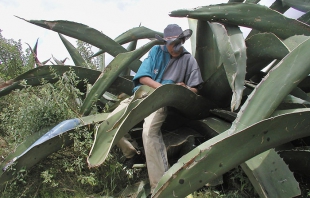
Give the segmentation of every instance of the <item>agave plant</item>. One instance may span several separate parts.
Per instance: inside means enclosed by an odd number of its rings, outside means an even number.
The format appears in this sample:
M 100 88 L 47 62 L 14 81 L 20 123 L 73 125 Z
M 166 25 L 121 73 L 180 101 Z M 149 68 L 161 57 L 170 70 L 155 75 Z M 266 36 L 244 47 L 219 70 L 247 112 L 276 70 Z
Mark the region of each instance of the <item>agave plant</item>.
M 298 147 L 293 141 L 309 136 L 310 93 L 310 58 L 308 50 L 310 49 L 309 3 L 305 1 L 277 0 L 269 8 L 258 4 L 256 0 L 232 0 L 225 4 L 205 6 L 194 9 L 175 10 L 170 13 L 170 17 L 188 17 L 190 25 L 195 31 L 192 41 L 193 53 L 201 69 L 204 82 L 199 96 L 180 86 L 172 85 L 165 85 L 155 90 L 143 85 L 134 95 L 134 99 L 127 108 L 107 119 L 108 113 L 91 115 L 93 105 L 99 101 L 105 105 L 107 98 L 114 98 L 121 93 L 132 95 L 132 77 L 126 75 L 129 69 L 136 72 L 141 64 L 140 58 L 154 45 L 162 43 L 153 39 L 155 34 L 163 34 L 142 26 L 131 29 L 113 40 L 97 30 L 82 24 L 66 21 L 24 20 L 28 22 L 59 33 L 74 62 L 75 66 L 56 65 L 39 67 L 29 71 L 6 83 L 0 91 L 1 97 L 20 87 L 21 80 L 26 80 L 29 85 L 38 86 L 42 78 L 51 83 L 55 82 L 50 70 L 51 66 L 59 75 L 71 69 L 82 79 L 87 79 L 92 86 L 79 109 L 81 118 L 64 121 L 45 134 L 37 134 L 27 140 L 22 146 L 9 156 L 1 166 L 0 183 L 2 185 L 11 178 L 10 166 L 14 163 L 16 168 L 30 167 L 61 147 L 51 147 L 63 141 L 61 134 L 88 124 L 101 123 L 94 137 L 94 142 L 87 160 L 89 167 L 99 167 L 106 159 L 111 149 L 125 133 L 132 129 L 150 113 L 163 106 L 173 107 L 178 113 L 187 119 L 186 127 L 209 139 L 181 157 L 163 176 L 154 192 L 153 197 L 183 197 L 202 187 L 238 165 L 244 170 L 260 197 L 294 197 L 300 194 L 300 187 L 291 170 L 296 174 L 310 174 L 305 167 L 301 165 L 307 155 L 307 149 Z M 62 34 L 81 40 L 101 49 L 97 54 L 108 53 L 115 57 L 103 71 L 87 69 L 79 66 L 85 65 L 85 61 L 77 52 L 73 45 L 68 42 Z M 297 20 L 288 18 L 281 14 L 291 7 L 306 12 Z M 135 49 L 138 40 L 147 38 L 152 40 L 141 48 Z M 248 37 L 244 38 L 239 26 L 244 26 L 252 29 Z M 34 160 L 29 160 L 40 145 L 48 149 L 41 149 Z M 121 45 L 131 42 L 127 50 Z M 85 91 L 85 84 L 80 84 L 79 88 Z M 145 193 L 137 193 L 141 196 Z

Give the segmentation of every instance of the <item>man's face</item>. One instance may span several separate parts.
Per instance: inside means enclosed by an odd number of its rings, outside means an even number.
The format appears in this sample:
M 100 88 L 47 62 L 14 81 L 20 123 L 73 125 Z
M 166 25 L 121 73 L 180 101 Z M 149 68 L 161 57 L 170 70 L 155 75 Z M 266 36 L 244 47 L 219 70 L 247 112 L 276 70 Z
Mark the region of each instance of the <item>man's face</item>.
M 175 58 L 179 56 L 180 56 L 183 51 L 183 47 L 181 46 L 177 47 L 179 48 L 177 51 L 175 46 L 180 45 L 182 44 L 179 42 L 185 43 L 182 40 L 178 42 L 170 42 L 169 44 L 169 41 L 166 45 L 168 51 L 173 58 Z

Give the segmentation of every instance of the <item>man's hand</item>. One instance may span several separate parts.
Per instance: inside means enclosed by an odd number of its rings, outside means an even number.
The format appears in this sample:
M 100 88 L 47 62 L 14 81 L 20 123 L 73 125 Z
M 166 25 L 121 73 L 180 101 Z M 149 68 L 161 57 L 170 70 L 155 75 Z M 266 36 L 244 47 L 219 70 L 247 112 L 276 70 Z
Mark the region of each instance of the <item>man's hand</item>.
M 143 76 L 145 77 L 141 77 L 139 80 L 140 83 L 144 85 L 146 85 L 155 89 L 161 86 L 162 84 L 155 81 L 149 77 L 147 76 Z M 180 85 L 184 87 L 189 89 L 190 90 L 195 93 L 198 93 L 198 90 L 195 88 L 193 88 L 188 86 L 183 82 L 178 82 L 180 83 L 176 83 L 176 85 Z
M 176 85 L 180 85 L 187 88 L 186 84 L 183 82 L 178 82 L 180 83 L 176 83 Z
M 184 87 L 189 89 L 190 90 L 195 93 L 196 93 L 199 91 L 195 88 L 193 88 L 188 86 L 183 82 L 178 82 L 180 83 L 176 83 L 176 85 L 180 85 Z

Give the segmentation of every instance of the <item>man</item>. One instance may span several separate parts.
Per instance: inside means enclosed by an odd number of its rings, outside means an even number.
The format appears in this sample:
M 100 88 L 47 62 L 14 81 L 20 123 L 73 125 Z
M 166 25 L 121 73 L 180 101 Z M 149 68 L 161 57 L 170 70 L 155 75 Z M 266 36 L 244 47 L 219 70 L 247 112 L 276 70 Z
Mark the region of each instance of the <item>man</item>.
M 189 89 L 195 93 L 199 93 L 197 87 L 203 82 L 199 67 L 193 56 L 187 52 L 183 46 L 184 42 L 191 36 L 192 32 L 190 29 L 183 31 L 177 24 L 169 24 L 164 30 L 164 39 L 157 35 L 154 36 L 159 40 L 164 42 L 165 44 L 152 47 L 147 58 L 142 63 L 138 71 L 133 79 L 135 92 L 141 85 L 146 85 L 155 89 L 164 84 L 175 84 L 180 85 Z M 154 112 L 144 119 L 142 136 L 147 166 L 152 193 L 158 182 L 165 172 L 169 169 L 166 148 L 162 138 L 161 127 L 167 115 L 167 111 L 166 107 L 163 107 Z M 126 157 L 129 159 L 140 154 L 128 140 L 129 136 L 122 138 L 117 144 L 121 149 Z M 129 103 L 127 99 L 122 105 L 125 103 Z

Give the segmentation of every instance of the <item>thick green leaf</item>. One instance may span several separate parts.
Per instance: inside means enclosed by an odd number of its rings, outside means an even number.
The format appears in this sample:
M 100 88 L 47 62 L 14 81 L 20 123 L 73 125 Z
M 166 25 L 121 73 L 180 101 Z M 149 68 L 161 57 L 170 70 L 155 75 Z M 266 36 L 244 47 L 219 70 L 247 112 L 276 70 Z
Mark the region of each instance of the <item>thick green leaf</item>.
M 10 154 L 1 165 L 0 176 L 0 188 L 2 188 L 5 182 L 13 178 L 14 170 L 10 167 L 15 163 L 14 167 L 17 171 L 23 168 L 27 169 L 31 167 L 49 155 L 59 150 L 72 142 L 67 133 L 68 132 L 80 127 L 103 121 L 108 117 L 108 113 L 103 113 L 81 118 L 77 118 L 64 121 L 52 128 L 43 130 L 30 136 L 20 145 L 16 148 L 15 152 Z
M 299 108 L 301 109 L 291 109 L 279 110 L 275 110 L 271 116 L 269 117 L 274 117 L 286 114 L 289 114 L 298 112 L 306 110 L 303 108 Z
M 269 150 L 255 157 L 240 165 L 247 175 L 260 197 L 268 197 L 267 194 L 271 197 L 285 197 L 289 198 L 297 195 L 301 192 L 295 190 L 291 186 L 299 186 L 294 177 L 292 173 L 287 166 L 274 150 Z M 224 121 L 218 122 L 220 121 L 216 119 L 215 126 L 219 125 L 227 127 L 214 127 L 216 133 L 221 133 L 225 131 L 230 128 Z M 217 115 L 224 117 L 226 120 L 229 112 L 220 111 L 216 111 Z M 286 175 L 286 181 L 284 185 L 280 182 L 279 181 L 283 180 L 283 175 Z M 284 186 L 287 188 L 294 190 L 284 191 L 283 190 Z M 271 163 L 262 162 L 265 160 Z M 274 172 L 275 169 L 278 169 L 278 171 Z M 215 110 L 210 112 L 215 113 Z
M 60 34 L 59 35 L 59 36 L 65 46 L 71 57 L 73 61 L 76 66 L 87 66 L 87 64 L 83 58 L 77 50 L 65 37 Z
M 285 5 L 279 0 L 274 1 L 273 3 L 269 8 L 283 14 L 284 13 L 291 7 L 286 5 Z
M 288 95 L 288 97 L 287 95 L 279 105 L 277 109 L 279 110 L 288 109 L 305 108 L 309 108 L 310 106 L 310 102 L 304 100 L 294 96 L 290 95 Z
M 285 197 L 289 198 L 297 195 L 301 192 L 295 190 L 283 191 L 284 186 L 289 189 L 293 189 L 292 186 L 299 186 L 294 177 L 292 173 L 287 166 L 279 156 L 273 150 L 269 150 L 244 163 L 241 164 L 242 169 L 244 170 L 260 197 L 267 197 L 264 195 L 268 194 L 270 198 L 271 197 Z M 211 129 L 215 132 L 211 133 L 209 132 L 206 134 L 210 134 L 214 137 L 218 134 L 224 132 L 232 126 L 230 124 L 221 120 L 221 119 L 208 117 L 202 121 L 206 125 L 205 127 L 201 127 L 202 124 L 196 122 L 195 124 L 199 126 L 193 128 L 202 131 L 208 131 Z M 218 111 L 210 111 L 216 114 L 226 119 L 230 112 Z M 283 181 L 283 175 L 286 175 L 286 180 L 285 185 L 278 181 Z M 267 161 L 266 157 L 270 163 L 263 163 L 263 159 Z M 274 172 L 275 169 L 278 169 L 278 171 Z M 292 112 L 286 112 L 287 113 L 293 113 Z M 283 114 L 285 112 L 280 112 Z M 230 117 L 234 117 L 233 115 Z
M 93 54 L 90 58 L 93 58 L 100 55 L 104 54 L 106 51 L 102 50 L 99 50 L 99 51 Z
M 226 132 L 222 133 L 200 145 L 184 156 L 166 172 L 160 181 L 154 192 L 153 197 L 160 198 L 172 197 L 174 196 L 183 197 L 198 189 L 208 182 L 211 181 L 221 175 L 254 156 L 269 149 L 298 138 L 304 137 L 309 135 L 310 122 L 307 121 L 310 115 L 310 109 L 306 109 L 293 113 L 270 118 L 262 121 L 231 135 Z M 285 184 L 286 180 L 284 175 L 282 184 Z M 289 189 L 282 189 L 285 191 L 291 190 Z
M 257 4 L 237 3 L 229 3 L 223 4 L 199 7 L 195 9 L 185 9 L 173 11 L 170 14 L 170 16 L 175 17 L 186 17 L 199 19 L 203 20 L 207 20 L 213 22 L 222 22 L 234 25 L 238 25 L 256 29 L 263 32 L 271 32 L 275 34 L 282 39 L 284 39 L 294 35 L 310 35 L 310 27 L 307 25 L 296 20 L 286 17 L 280 13 L 263 6 Z
M 161 35 L 159 36 L 163 37 L 163 33 L 162 32 L 158 32 L 150 29 L 143 26 L 139 26 L 141 27 L 136 27 L 129 30 L 120 35 L 116 38 L 113 40 L 121 45 L 129 42 L 132 41 L 140 39 L 154 39 L 156 34 Z
M 197 119 L 205 117 L 209 114 L 212 104 L 204 98 L 188 90 L 181 86 L 168 84 L 169 85 L 164 85 L 154 90 L 145 85 L 140 87 L 135 93 L 135 97 L 127 108 L 116 114 L 102 123 L 97 132 L 95 142 L 90 153 L 90 157 L 88 159 L 89 167 L 95 167 L 101 165 L 105 160 L 112 147 L 134 126 L 141 121 L 151 113 L 164 106 L 171 106 L 177 108 L 182 115 L 189 117 L 193 119 Z
M 310 23 L 310 12 L 308 12 L 306 13 L 297 19 L 300 21 L 307 24 L 308 26 Z
M 210 111 L 212 114 L 216 115 L 221 118 L 230 122 L 233 122 L 235 119 L 237 115 L 237 113 L 229 111 L 218 109 L 214 109 Z
M 257 74 L 265 67 L 275 59 L 281 60 L 282 59 L 290 52 L 289 48 L 275 35 L 272 33 L 260 33 L 254 35 L 247 39 L 246 38 L 247 54 L 247 65 L 246 72 L 247 70 L 246 79 L 250 79 L 253 76 Z
M 114 137 L 116 130 L 117 129 L 112 129 L 113 125 L 119 120 L 121 119 L 130 112 L 133 108 L 137 106 L 141 101 L 139 98 L 152 92 L 153 90 L 143 86 L 138 90 L 135 93 L 132 102 L 127 106 L 129 107 L 125 107 L 113 115 L 109 117 L 106 121 L 101 124 L 95 134 L 95 139 L 91 149 L 90 152 L 88 159 L 87 158 L 88 166 L 91 167 L 98 166 L 104 162 L 107 157 L 111 147 L 115 145 L 109 145 L 112 143 L 110 139 Z M 127 132 L 130 130 L 129 128 Z M 104 145 L 106 146 L 101 146 Z
M 161 42 L 156 40 L 152 41 L 136 50 L 132 51 L 133 52 L 122 53 L 120 54 L 114 59 L 110 63 L 101 74 L 92 88 L 89 94 L 88 94 L 81 107 L 80 112 L 83 115 L 87 115 L 90 113 L 92 105 L 94 104 L 111 85 L 117 78 L 122 71 L 132 62 L 140 58 L 153 46 Z
M 244 81 L 244 76 L 241 71 L 245 71 L 245 64 L 242 64 L 241 62 L 245 60 L 245 48 L 242 47 L 242 43 L 244 40 L 240 38 L 240 33 L 235 36 L 227 34 L 223 26 L 216 23 L 210 23 L 206 21 L 198 20 L 197 31 L 196 57 L 197 61 L 201 68 L 202 76 L 205 81 L 202 88 L 199 93 L 209 99 L 213 101 L 220 107 L 226 108 L 230 104 L 230 102 L 233 106 L 234 102 L 231 102 L 232 93 L 229 82 L 227 76 L 229 77 L 231 84 L 235 84 L 231 81 L 236 78 L 237 74 L 232 74 L 236 77 L 231 79 L 231 72 L 225 71 L 223 62 L 225 57 L 226 65 L 230 63 L 227 56 L 228 50 L 226 49 L 230 49 L 230 54 L 236 55 L 238 57 L 238 63 L 235 63 L 234 67 L 236 72 L 239 73 L 237 78 L 238 82 L 237 90 L 241 91 L 240 86 Z M 240 43 L 240 51 L 237 50 L 236 54 L 233 51 L 231 45 L 238 46 L 236 43 Z M 230 41 L 229 46 L 223 39 L 223 31 L 227 42 L 228 41 Z M 240 63 L 240 68 L 235 66 Z
M 39 37 L 36 41 L 35 46 L 33 47 L 33 51 L 37 56 L 37 50 Z
M 197 38 L 196 40 L 197 30 L 197 24 L 198 20 L 194 19 L 192 19 L 188 18 L 188 22 L 189 28 L 190 29 L 193 31 L 191 38 L 190 36 L 191 48 L 191 52 L 192 56 L 194 56 L 195 58 L 196 50 L 196 42 Z
M 26 43 L 28 46 L 31 52 L 32 57 L 33 56 L 35 63 L 37 67 L 45 65 L 43 64 L 45 63 L 41 63 L 38 58 L 37 54 L 38 40 L 38 38 L 36 42 L 36 43 L 33 49 L 31 47 L 28 43 Z M 45 62 L 47 62 L 51 59 L 49 59 Z
M 197 131 L 203 135 L 207 138 L 210 139 L 216 136 L 220 133 L 224 131 L 225 131 L 231 127 L 231 123 L 224 120 L 220 118 L 211 116 L 201 120 L 195 120 L 188 123 L 188 126 Z
M 203 82 L 201 91 L 199 89 L 199 94 L 207 98 L 215 103 L 220 108 L 229 108 L 231 99 L 232 97 L 232 92 L 227 79 L 226 72 L 223 66 L 223 64 L 209 79 Z
M 196 131 L 191 128 L 186 127 L 182 127 L 174 131 L 163 134 L 163 140 L 165 144 L 167 152 L 167 155 L 168 159 L 180 157 L 188 152 L 190 152 L 195 146 L 195 137 L 202 137 L 202 135 Z
M 57 59 L 52 55 L 53 60 L 56 62 L 56 65 L 64 65 L 64 63 Z
M 246 40 L 246 44 L 248 48 L 247 50 L 248 62 L 251 63 L 263 58 L 277 59 L 281 59 L 289 53 L 290 51 L 286 45 L 275 35 L 272 33 L 259 33 L 247 39 Z
M 128 46 L 127 49 L 128 51 L 132 51 L 136 49 L 137 43 L 139 41 L 135 40 L 133 41 L 131 41 Z M 131 72 L 130 68 L 126 68 L 128 69 L 123 70 L 121 74 L 118 76 L 129 76 Z
M 309 36 L 300 35 L 297 35 L 290 37 L 284 40 L 283 42 L 287 47 L 290 51 L 293 51 L 295 48 L 308 39 L 309 39 Z
M 290 94 L 296 97 L 306 101 L 310 102 L 310 96 L 306 95 L 308 94 L 306 93 L 301 89 L 298 87 L 296 87 Z
M 74 22 L 61 20 L 57 21 L 34 20 L 28 20 L 22 19 L 28 22 L 50 30 L 75 38 L 88 43 L 97 47 L 107 52 L 113 56 L 117 56 L 118 54 L 127 52 L 128 51 L 119 44 L 101 32 L 97 30 L 82 24 Z M 128 66 L 134 71 L 137 71 L 142 61 L 137 60 Z
M 307 50 L 310 46 L 310 41 L 309 39 L 303 43 L 296 48 L 290 53 L 274 68 L 268 74 L 254 90 L 243 105 L 238 113 L 237 117 L 233 123 L 231 128 L 226 132 L 229 134 L 233 134 L 238 132 L 255 123 L 260 121 L 265 118 L 269 117 L 282 101 L 298 84 L 303 79 L 310 73 L 310 58 Z M 257 163 L 260 159 L 257 157 L 255 157 L 246 162 L 247 167 L 251 163 Z M 263 163 L 260 167 L 268 166 L 268 163 Z M 264 183 L 263 186 L 268 185 Z M 294 70 L 294 72 L 290 71 Z
M 221 57 L 228 81 L 233 93 L 231 103 L 231 111 L 238 109 L 241 102 L 245 77 L 246 65 L 246 48 L 242 33 L 238 27 L 232 26 L 225 26 L 218 23 L 214 23 L 211 27 L 213 31 Z
M 294 35 L 296 36 L 292 36 L 284 40 L 283 42 L 289 50 L 290 51 L 294 50 L 296 47 L 305 41 L 309 38 L 309 36 L 299 35 Z M 274 62 L 269 66 L 268 70 L 265 71 L 268 72 L 281 61 L 280 60 L 279 58 L 278 60 Z M 266 60 L 260 65 L 267 65 L 267 61 L 269 63 L 272 61 L 268 61 Z M 251 72 L 252 73 L 254 72 L 249 71 L 249 73 L 247 73 L 247 76 L 250 76 Z M 262 66 L 258 68 L 263 68 L 263 66 Z M 277 46 L 280 47 L 280 46 L 281 45 Z M 276 50 L 275 48 L 274 50 Z M 271 51 L 270 53 L 272 53 Z
M 283 4 L 283 5 L 287 5 L 293 8 L 303 12 L 307 12 L 310 11 L 310 1 L 308 0 L 281 0 Z
M 245 3 L 252 3 L 256 4 L 261 1 L 259 0 L 246 0 Z
M 289 95 L 285 96 L 285 97 L 279 105 L 277 109 L 277 110 L 281 109 L 296 108 L 308 108 L 308 103 L 310 102 L 310 98 L 303 90 L 298 87 L 296 87 L 291 91 Z M 213 110 L 212 113 L 218 110 Z M 254 86 L 255 87 L 251 88 L 252 90 L 256 87 Z
M 129 42 L 140 39 L 147 39 L 145 38 L 151 39 L 155 38 L 155 34 L 157 34 L 163 37 L 163 33 L 155 31 L 154 31 L 143 26 L 139 26 L 141 27 L 136 27 L 129 30 L 118 36 L 118 37 L 113 40 L 121 45 L 122 45 Z M 99 56 L 98 55 L 103 53 L 107 51 L 104 50 L 100 50 L 91 57 Z
M 283 14 L 283 13 L 287 11 L 290 7 L 288 6 L 283 5 L 281 1 L 280 0 L 276 0 L 269 8 L 273 10 Z M 248 34 L 247 38 L 248 38 L 258 33 L 259 33 L 259 31 L 254 29 L 253 28 L 249 34 Z
M 200 68 L 203 80 L 205 81 L 209 79 L 222 65 L 222 62 L 219 50 L 218 51 L 217 40 L 213 38 L 216 36 L 213 32 L 211 27 L 215 26 L 215 24 L 207 22 L 207 21 L 198 20 L 197 25 L 196 46 L 196 50 L 195 57 Z
M 310 43 L 309 39 L 293 51 L 272 71 L 269 74 L 259 86 L 257 86 L 239 112 L 237 118 L 234 122 L 232 127 L 228 131 L 223 134 L 233 134 L 238 133 L 238 131 L 242 130 L 254 123 L 260 121 L 265 118 L 269 116 L 288 93 L 308 74 L 310 69 L 309 64 L 310 60 L 306 49 L 309 48 Z M 285 87 L 278 86 L 277 82 L 281 85 L 285 84 Z M 289 72 L 293 67 L 295 72 Z M 213 139 L 218 140 L 218 138 L 216 137 Z M 298 62 L 294 61 L 298 59 Z M 264 100 L 260 99 L 264 97 Z
M 287 165 L 279 155 L 272 149 L 255 156 L 256 160 L 250 160 L 245 163 L 241 164 L 242 169 L 246 174 L 250 180 L 256 191 L 260 197 L 275 197 L 288 198 L 295 197 L 301 194 L 299 184 L 295 179 L 293 173 L 289 169 Z
M 237 3 L 245 1 L 243 0 L 230 0 L 227 2 L 232 3 Z
M 262 81 L 259 85 L 255 87 L 251 94 L 241 108 L 236 119 L 233 124 L 229 132 L 231 134 L 243 129 L 248 126 L 265 118 L 269 117 L 282 101 L 298 84 L 300 82 L 310 73 L 310 57 L 308 51 L 310 47 L 310 39 L 309 39 L 303 43 L 296 48 L 290 53 L 274 68 L 268 74 Z
M 42 66 L 28 71 L 12 80 L 9 81 L 4 84 L 0 90 L 0 97 L 8 94 L 12 91 L 16 89 L 21 89 L 26 88 L 20 84 L 24 80 L 28 83 L 26 85 L 37 86 L 42 84 L 42 79 L 50 83 L 54 83 L 58 81 L 54 74 L 61 75 L 66 72 L 73 70 L 80 80 L 86 79 L 89 83 L 93 84 L 100 74 L 100 71 L 93 70 L 81 67 L 73 66 L 53 65 L 55 66 Z M 133 86 L 132 81 L 121 77 L 117 77 L 117 79 L 113 82 L 112 87 L 117 88 L 121 92 L 131 95 Z M 77 86 L 81 89 L 84 89 L 85 85 L 83 81 Z
M 48 61 L 50 61 L 51 58 L 48 59 L 44 61 L 41 62 L 43 63 L 41 64 L 46 65 Z
M 127 49 L 128 51 L 132 51 L 136 49 L 137 44 L 137 40 L 133 40 L 135 41 L 131 41 L 128 46 Z
M 89 83 L 94 83 L 95 79 L 100 75 L 100 72 L 79 67 L 72 66 L 54 65 L 52 66 L 43 66 L 30 70 L 10 81 L 10 83 L 7 83 L 6 87 L 2 88 L 0 91 L 0 96 L 6 95 L 15 89 L 20 89 L 25 88 L 21 85 L 21 81 L 26 80 L 27 84 L 33 86 L 37 86 L 42 84 L 42 79 L 50 83 L 54 83 L 58 81 L 58 80 L 59 79 L 55 78 L 55 74 L 60 75 L 71 70 L 73 70 L 77 76 L 81 79 L 87 79 L 91 82 Z

